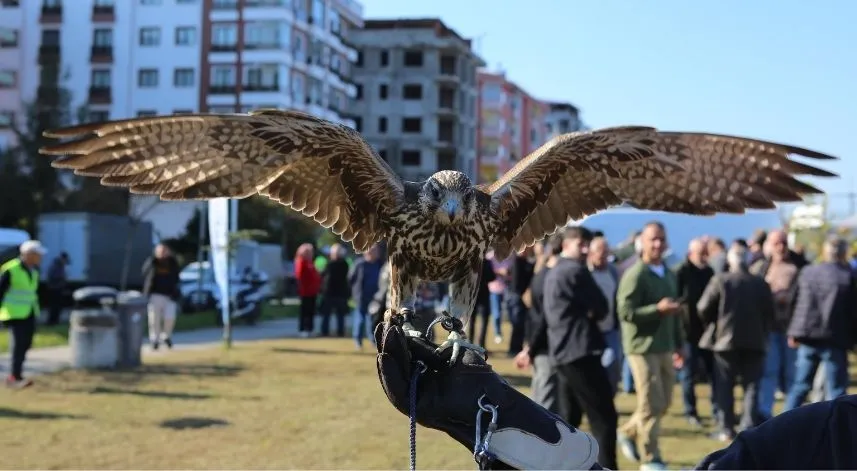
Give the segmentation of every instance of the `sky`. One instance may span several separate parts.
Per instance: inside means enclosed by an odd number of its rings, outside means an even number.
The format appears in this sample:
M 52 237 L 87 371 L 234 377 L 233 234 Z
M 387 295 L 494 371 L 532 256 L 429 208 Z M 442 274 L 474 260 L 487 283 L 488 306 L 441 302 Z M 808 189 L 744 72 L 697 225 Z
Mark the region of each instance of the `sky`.
M 464 37 L 475 39 L 474 47 L 491 70 L 505 69 L 508 78 L 540 99 L 570 102 L 580 108 L 583 121 L 592 128 L 632 124 L 653 126 L 663 130 L 711 132 L 757 138 L 805 147 L 839 157 L 839 161 L 815 161 L 841 178 L 806 180 L 830 194 L 831 211 L 843 215 L 849 211 L 849 200 L 844 194 L 857 189 L 857 91 L 857 0 L 828 0 L 815 2 L 796 0 L 716 0 L 704 1 L 652 0 L 635 2 L 628 0 L 362 0 L 365 18 L 438 17 Z

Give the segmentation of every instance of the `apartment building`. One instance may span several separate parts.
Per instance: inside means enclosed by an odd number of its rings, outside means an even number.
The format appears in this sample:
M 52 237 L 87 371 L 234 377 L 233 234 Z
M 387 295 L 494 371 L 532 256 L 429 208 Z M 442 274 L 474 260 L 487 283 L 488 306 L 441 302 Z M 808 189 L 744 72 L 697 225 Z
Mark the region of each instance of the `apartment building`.
M 549 108 L 547 104 L 539 100 L 507 78 L 505 72 L 491 72 L 480 70 L 477 76 L 479 125 L 477 137 L 479 182 L 487 182 L 494 181 L 510 169 L 521 159 L 545 143 L 547 139 L 546 120 Z
M 546 117 L 546 130 L 548 139 L 564 133 L 586 130 L 587 128 L 580 118 L 579 109 L 570 103 L 564 102 L 548 102 L 548 111 Z
M 472 49 L 471 40 L 463 37 L 436 18 L 419 19 L 366 20 L 362 29 L 351 31 L 349 38 L 359 50 L 353 76 L 357 86 L 357 96 L 352 109 L 356 127 L 377 151 L 404 179 L 419 181 L 440 170 L 453 169 L 462 171 L 475 179 L 476 171 L 477 92 L 476 71 L 485 63 Z
M 71 92 L 73 111 L 88 121 L 193 112 L 245 112 L 256 107 L 297 108 L 328 119 L 354 126 L 344 115 L 349 100 L 356 96 L 357 88 L 350 80 L 351 68 L 359 55 L 346 38 L 348 30 L 362 27 L 362 5 L 354 0 L 0 0 L 0 38 L 0 139 L 9 140 L 11 121 L 24 113 L 20 103 L 46 97 L 52 90 L 38 85 L 46 71 L 60 71 L 62 84 Z M 148 212 L 147 218 L 167 220 L 188 214 L 185 203 L 169 203 Z

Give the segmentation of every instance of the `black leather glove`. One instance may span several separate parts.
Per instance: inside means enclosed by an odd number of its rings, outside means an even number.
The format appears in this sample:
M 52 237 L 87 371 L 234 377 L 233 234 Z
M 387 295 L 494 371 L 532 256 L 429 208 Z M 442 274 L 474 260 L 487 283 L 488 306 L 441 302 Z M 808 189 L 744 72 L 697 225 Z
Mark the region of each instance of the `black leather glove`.
M 411 385 L 415 371 L 423 371 L 417 378 L 415 412 L 416 422 L 426 427 L 445 432 L 473 453 L 477 445 L 477 413 L 481 411 L 479 440 L 485 444 L 485 453 L 475 453 L 475 458 L 481 469 L 549 469 L 556 470 L 603 469 L 597 464 L 598 444 L 589 434 L 575 429 L 518 391 L 492 369 L 479 354 L 470 350 L 463 350 L 459 361 L 449 367 L 450 349 L 435 354 L 436 345 L 421 337 L 407 336 L 401 328 L 401 316 L 392 316 L 390 320 L 379 324 L 375 331 L 378 373 L 381 384 L 390 402 L 402 413 L 409 417 Z M 491 408 L 496 408 L 496 429 L 488 436 L 492 415 Z

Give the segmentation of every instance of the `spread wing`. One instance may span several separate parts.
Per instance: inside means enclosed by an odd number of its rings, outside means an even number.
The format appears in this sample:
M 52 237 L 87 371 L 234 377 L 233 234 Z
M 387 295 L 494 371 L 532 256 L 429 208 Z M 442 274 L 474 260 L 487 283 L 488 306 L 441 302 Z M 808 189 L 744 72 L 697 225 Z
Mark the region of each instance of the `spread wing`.
M 300 112 L 264 109 L 245 114 L 202 114 L 141 118 L 78 126 L 45 132 L 46 137 L 71 138 L 75 140 L 41 148 L 42 154 L 63 156 L 51 163 L 54 167 L 74 170 L 77 175 L 99 177 L 102 185 L 126 187 L 136 194 L 157 194 L 164 200 L 203 200 L 221 197 L 242 198 L 257 194 L 266 196 L 313 219 L 352 244 L 357 251 L 364 251 L 383 238 L 389 216 L 396 211 L 404 196 L 403 182 L 353 129 Z
M 501 221 L 501 232 L 496 239 L 495 250 L 501 254 L 520 250 L 553 233 L 570 221 L 622 203 L 641 209 L 703 215 L 718 213 L 743 213 L 745 209 L 773 209 L 776 202 L 800 201 L 803 194 L 822 193 L 817 189 L 796 179 L 794 175 L 837 176 L 832 173 L 788 159 L 791 153 L 818 159 L 836 159 L 832 156 L 792 146 L 724 135 L 677 132 L 660 132 L 650 127 L 616 127 L 581 133 L 566 134 L 553 139 L 522 160 L 499 180 L 481 189 L 491 195 L 492 209 Z

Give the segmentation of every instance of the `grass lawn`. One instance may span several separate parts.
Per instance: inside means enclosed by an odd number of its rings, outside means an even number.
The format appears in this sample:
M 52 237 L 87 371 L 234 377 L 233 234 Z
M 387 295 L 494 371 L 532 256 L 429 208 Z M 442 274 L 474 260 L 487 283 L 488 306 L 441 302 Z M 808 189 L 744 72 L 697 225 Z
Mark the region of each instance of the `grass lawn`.
M 39 325 L 34 337 L 33 348 L 53 347 L 66 345 L 68 341 L 69 327 L 66 322 L 55 326 Z M 177 319 L 175 331 L 185 331 L 216 326 L 216 317 L 214 311 L 201 311 L 203 312 L 180 314 Z M 263 308 L 261 320 L 268 320 L 286 317 L 297 317 L 297 305 L 271 305 L 265 304 Z M 9 336 L 5 333 L 0 333 L 0 352 L 8 352 L 9 342 Z
M 365 352 L 355 352 L 351 339 L 276 339 L 237 347 L 230 351 L 218 349 L 178 352 L 147 359 L 147 366 L 132 372 L 65 372 L 36 378 L 36 385 L 24 391 L 0 390 L 0 415 L 7 430 L 15 430 L 0 445 L 0 454 L 8 468 L 69 469 L 289 469 L 405 469 L 408 465 L 408 418 L 394 410 L 382 393 L 375 370 L 374 351 L 368 344 Z M 681 402 L 677 388 L 673 405 L 663 425 L 662 449 L 672 469 L 689 467 L 721 445 L 706 438 L 705 431 L 690 431 L 681 416 Z M 417 464 L 419 469 L 475 469 L 470 452 L 437 431 L 418 428 Z M 529 376 L 516 371 L 505 357 L 497 354 L 492 361 L 498 370 L 528 392 Z M 621 395 L 617 401 L 623 422 L 634 408 L 634 397 Z M 707 385 L 697 387 L 702 415 L 710 416 Z M 636 468 L 620 456 L 622 469 Z

